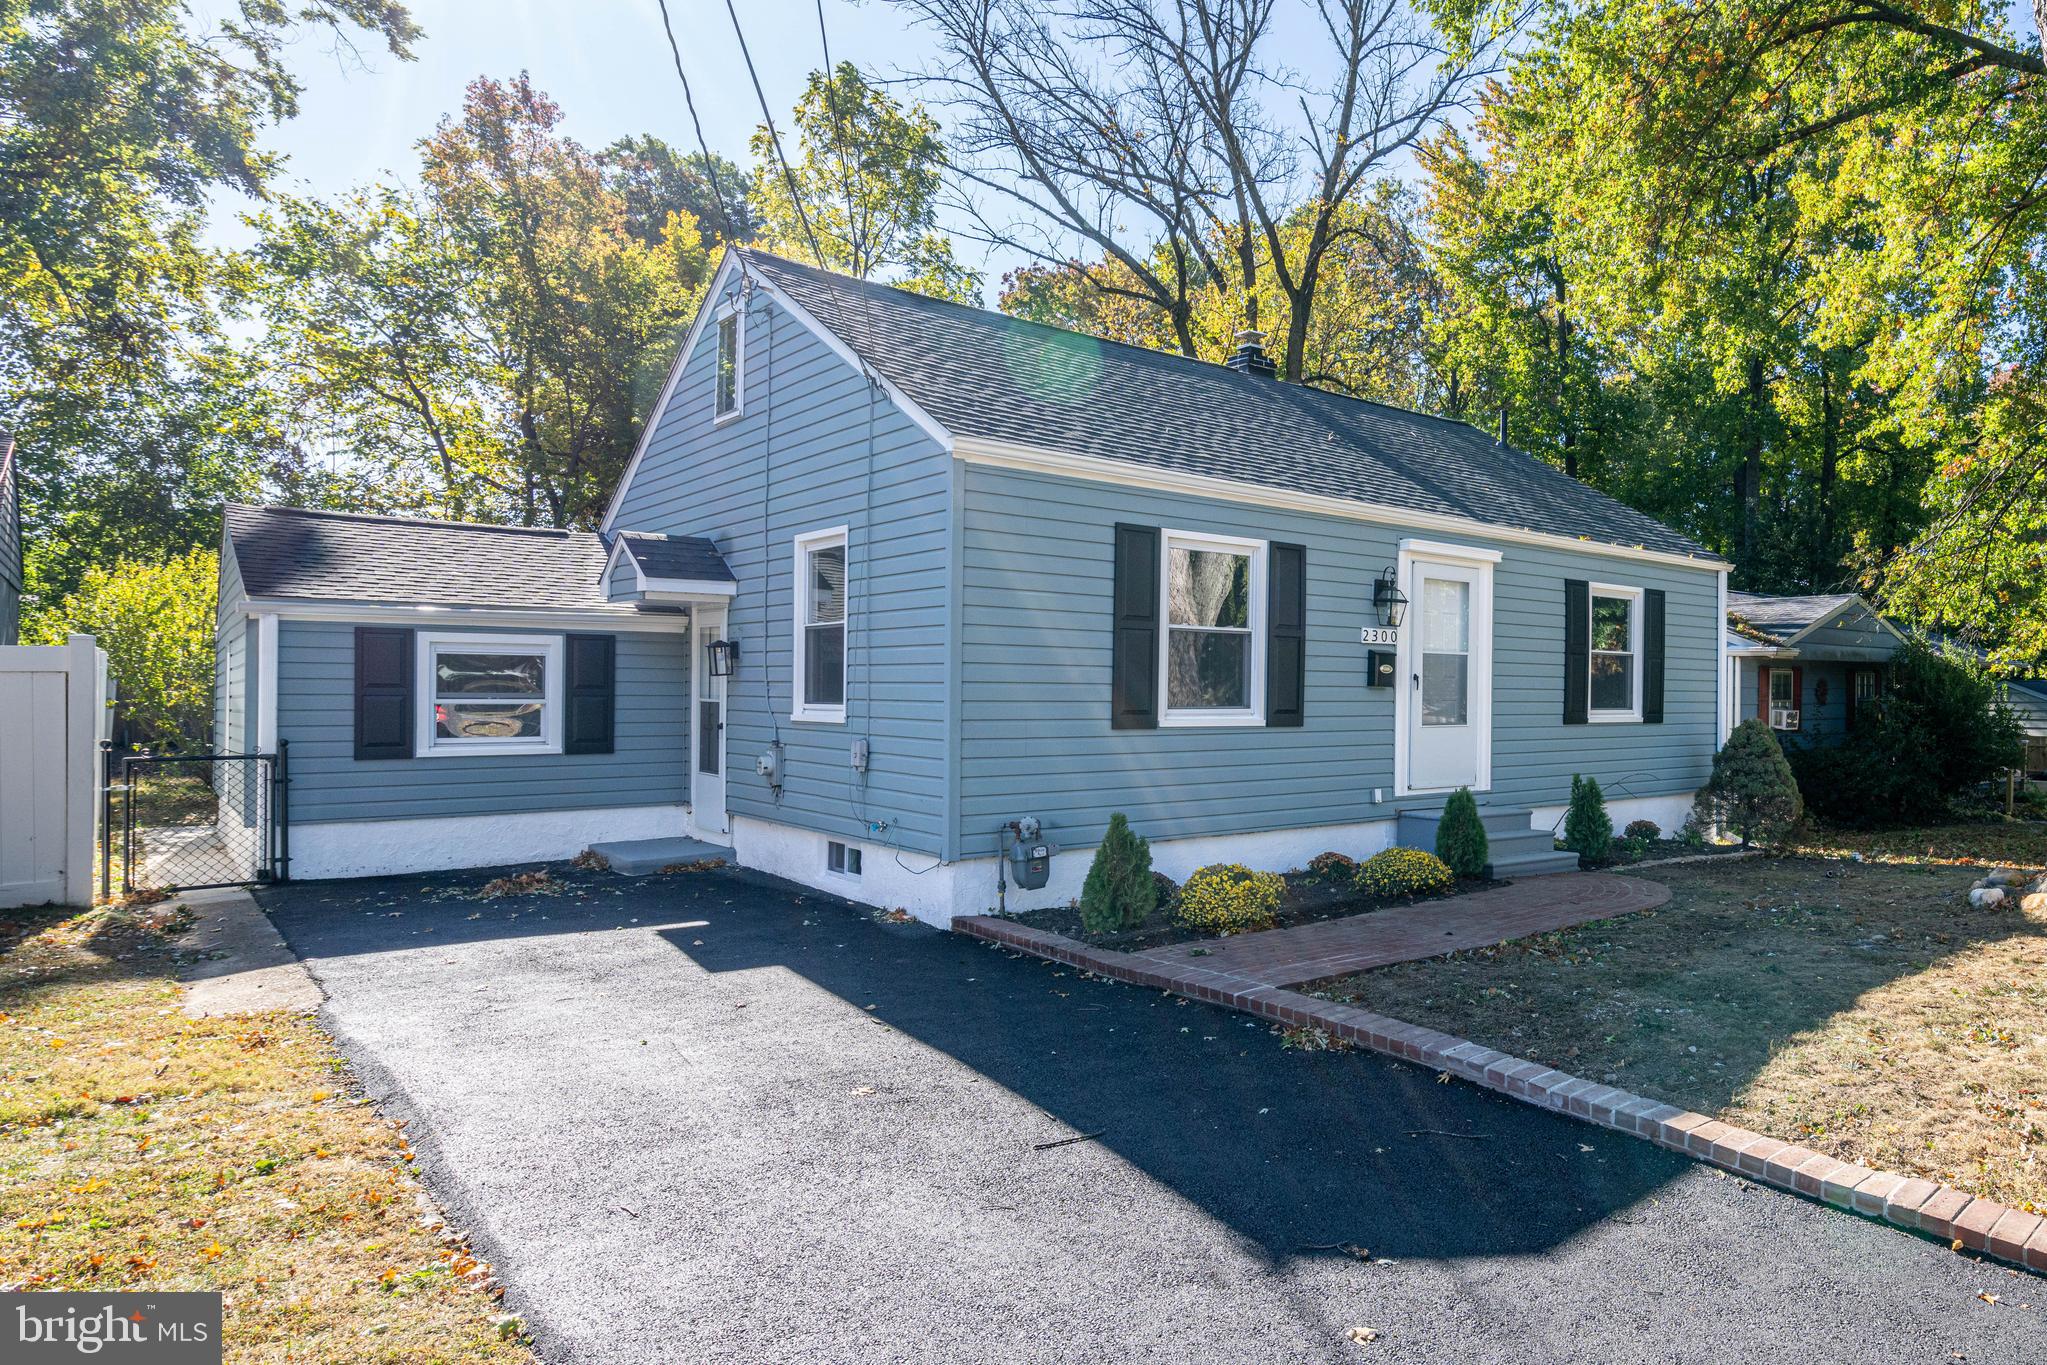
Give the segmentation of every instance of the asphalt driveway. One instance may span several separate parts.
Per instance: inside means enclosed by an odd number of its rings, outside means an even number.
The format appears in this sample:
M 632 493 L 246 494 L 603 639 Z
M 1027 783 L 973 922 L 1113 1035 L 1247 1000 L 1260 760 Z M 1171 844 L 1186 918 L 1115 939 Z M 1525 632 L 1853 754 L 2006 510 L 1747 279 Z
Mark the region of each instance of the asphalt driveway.
M 1373 1055 L 1299 1054 L 1241 1015 L 1100 981 L 917 925 L 896 925 L 799 889 L 715 871 L 640 882 L 576 873 L 566 895 L 475 901 L 484 874 L 274 887 L 260 897 L 328 993 L 327 1017 L 374 1095 L 403 1118 L 436 1193 L 499 1271 L 548 1361 L 1897 1361 L 2038 1361 L 2047 1355 L 2047 1285 L 1837 1212 L 1715 1174 L 1637 1141 L 1591 1129 Z

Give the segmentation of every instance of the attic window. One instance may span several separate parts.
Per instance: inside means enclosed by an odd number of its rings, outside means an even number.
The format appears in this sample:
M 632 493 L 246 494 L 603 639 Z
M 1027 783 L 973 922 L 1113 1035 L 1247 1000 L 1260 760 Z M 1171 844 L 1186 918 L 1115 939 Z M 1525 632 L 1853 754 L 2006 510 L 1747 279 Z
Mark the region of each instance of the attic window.
M 717 348 L 714 397 L 714 421 L 721 422 L 739 416 L 743 407 L 742 375 L 744 335 L 742 314 L 734 307 L 729 306 L 717 319 Z

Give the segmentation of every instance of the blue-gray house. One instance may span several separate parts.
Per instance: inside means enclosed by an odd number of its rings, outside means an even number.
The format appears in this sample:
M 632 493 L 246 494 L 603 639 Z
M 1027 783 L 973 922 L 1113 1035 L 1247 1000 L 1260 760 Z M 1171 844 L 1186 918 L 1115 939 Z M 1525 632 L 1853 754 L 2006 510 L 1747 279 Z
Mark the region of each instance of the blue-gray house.
M 1253 334 L 1226 367 L 1118 345 L 733 249 L 724 259 L 598 534 L 230 507 L 223 546 L 222 733 L 250 748 L 291 740 L 293 875 L 342 875 L 564 857 L 594 840 L 686 833 L 729 847 L 736 862 L 940 923 L 993 904 L 1004 829 L 1032 817 L 1058 846 L 1048 885 L 1011 905 L 1070 899 L 1111 813 L 1124 812 L 1171 876 L 1220 860 L 1284 870 L 1330 848 L 1360 857 L 1392 843 L 1461 785 L 1478 792 L 1510 872 L 1540 870 L 1574 772 L 1598 777 L 1616 818 L 1680 823 L 1724 732 L 1726 565 L 1686 537 L 1461 424 L 1277 381 Z
M 1774 596 L 1733 592 L 1728 595 L 1727 690 L 1732 724 L 1753 716 L 1780 733 L 1780 741 L 1808 746 L 1839 743 L 1855 725 L 1858 712 L 1878 702 L 1886 690 L 1889 661 L 1904 642 L 1904 635 L 1858 595 Z

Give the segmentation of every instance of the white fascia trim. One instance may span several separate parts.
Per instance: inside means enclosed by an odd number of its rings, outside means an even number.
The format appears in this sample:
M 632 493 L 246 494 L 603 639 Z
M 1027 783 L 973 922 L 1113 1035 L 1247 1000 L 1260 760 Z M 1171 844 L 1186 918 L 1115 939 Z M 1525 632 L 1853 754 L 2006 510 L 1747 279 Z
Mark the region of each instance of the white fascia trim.
M 641 591 L 651 600 L 665 600 L 707 598 L 727 599 L 737 595 L 737 583 L 719 580 L 669 579 L 641 577 Z
M 1400 551 L 1414 556 L 1432 559 L 1494 564 L 1502 561 L 1502 552 L 1487 548 L 1408 538 L 1399 542 Z
M 272 611 L 253 616 L 257 634 L 257 668 L 256 681 L 257 732 L 254 738 L 254 752 L 267 754 L 276 752 L 278 721 L 278 615 Z
M 705 294 L 705 305 L 701 307 L 671 367 L 626 469 L 615 490 L 599 530 L 606 535 L 612 533 L 621 503 L 647 452 L 668 409 L 688 359 L 692 355 L 730 277 L 744 268 L 738 248 L 729 246 Z M 750 277 L 796 320 L 819 338 L 834 354 L 857 370 L 865 369 L 851 347 L 762 275 Z M 884 392 L 912 421 L 949 453 L 954 450 L 954 436 L 891 382 L 875 374 Z
M 610 595 L 612 577 L 621 559 L 631 567 L 636 591 L 645 592 L 646 578 L 643 570 L 627 548 L 625 534 L 614 537 L 611 550 L 604 568 L 602 582 L 607 596 Z
M 364 624 L 388 624 L 421 627 L 503 627 L 534 630 L 590 629 L 608 631 L 680 632 L 688 630 L 687 617 L 644 613 L 631 606 L 569 610 L 563 609 L 408 605 L 321 600 L 249 599 L 250 613 L 269 612 L 280 620 L 335 621 Z
M 1697 570 L 1725 569 L 1732 566 L 1716 558 L 1690 556 L 1489 524 L 1459 517 L 1267 486 L 1006 442 L 961 437 L 952 444 L 952 455 L 963 462 L 1159 491 L 1179 492 L 1254 505 L 1333 516 L 1375 524 L 1476 536 L 1518 544 L 1530 544 Z

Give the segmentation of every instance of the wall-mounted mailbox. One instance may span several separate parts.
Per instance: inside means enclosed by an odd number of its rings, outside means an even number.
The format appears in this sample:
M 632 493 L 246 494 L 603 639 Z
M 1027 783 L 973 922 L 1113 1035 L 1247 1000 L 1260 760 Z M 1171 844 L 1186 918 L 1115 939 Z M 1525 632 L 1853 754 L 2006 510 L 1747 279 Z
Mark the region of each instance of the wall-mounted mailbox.
M 1397 669 L 1397 657 L 1394 651 L 1373 650 L 1368 652 L 1368 686 L 1375 688 L 1390 688 L 1394 686 Z

